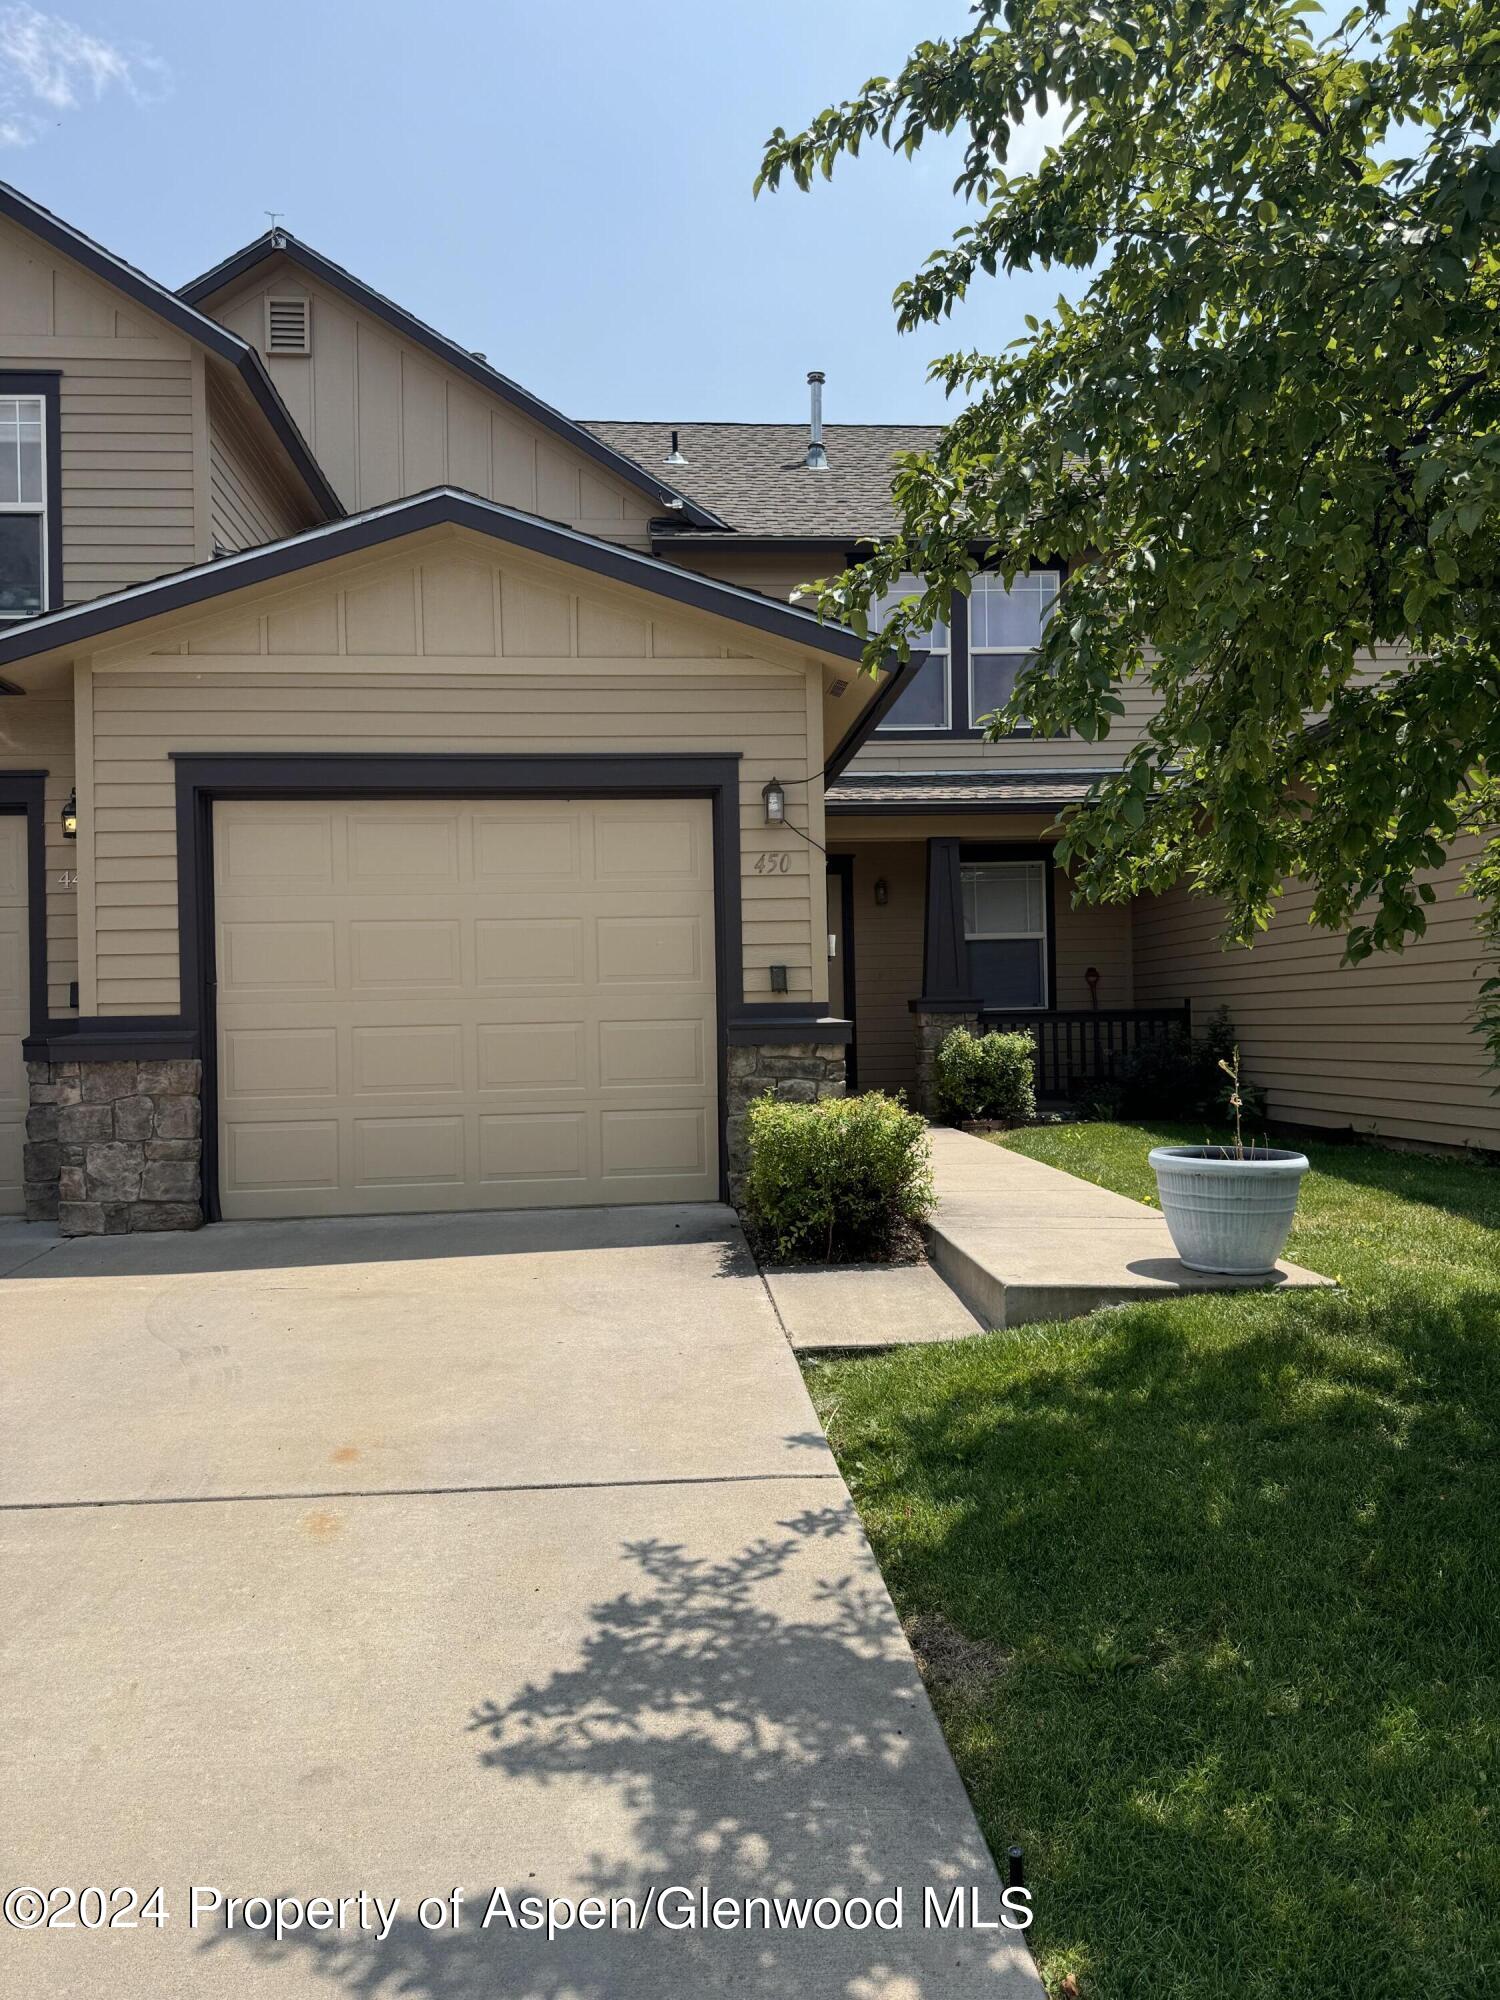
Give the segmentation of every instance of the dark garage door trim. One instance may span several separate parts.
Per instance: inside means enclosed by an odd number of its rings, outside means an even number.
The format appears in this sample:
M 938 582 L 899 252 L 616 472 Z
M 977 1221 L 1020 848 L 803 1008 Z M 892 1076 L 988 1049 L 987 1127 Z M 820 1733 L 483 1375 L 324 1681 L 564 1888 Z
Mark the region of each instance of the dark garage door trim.
M 212 807 L 219 801 L 424 798 L 707 798 L 711 805 L 715 933 L 720 1198 L 727 1198 L 727 1049 L 730 1009 L 738 998 L 742 973 L 739 811 L 739 754 L 568 754 L 533 756 L 450 753 L 392 755 L 357 753 L 175 753 L 180 959 L 183 1020 L 199 1046 L 203 1064 L 203 1190 L 206 1217 L 221 1220 L 218 1162 Z

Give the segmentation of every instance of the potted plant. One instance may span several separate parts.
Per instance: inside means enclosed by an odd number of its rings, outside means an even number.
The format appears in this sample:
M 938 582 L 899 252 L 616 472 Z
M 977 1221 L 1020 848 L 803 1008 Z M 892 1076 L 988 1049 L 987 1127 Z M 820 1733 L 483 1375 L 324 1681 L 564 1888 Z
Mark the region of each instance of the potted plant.
M 1301 1183 L 1310 1163 L 1300 1152 L 1244 1144 L 1241 1127 L 1240 1056 L 1236 1046 L 1231 1060 L 1218 1062 L 1231 1084 L 1229 1101 L 1234 1113 L 1235 1135 L 1232 1144 L 1156 1147 L 1148 1155 L 1157 1180 L 1162 1211 L 1181 1261 L 1191 1269 L 1217 1274 L 1262 1275 L 1273 1270 L 1289 1234 Z

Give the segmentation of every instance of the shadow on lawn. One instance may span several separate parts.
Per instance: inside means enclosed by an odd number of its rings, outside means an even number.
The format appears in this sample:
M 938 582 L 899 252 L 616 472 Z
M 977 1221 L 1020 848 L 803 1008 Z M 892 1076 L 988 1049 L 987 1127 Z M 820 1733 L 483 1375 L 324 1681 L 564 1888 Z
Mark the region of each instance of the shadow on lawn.
M 631 1578 L 617 1595 L 591 1606 L 591 1626 L 576 1658 L 545 1678 L 483 1699 L 467 1724 L 496 1789 L 495 1852 L 479 1856 L 511 1894 L 646 1898 L 651 1886 L 710 1884 L 714 1896 L 885 1895 L 900 1881 L 919 1914 L 922 1885 L 962 1879 L 995 1887 L 992 1867 L 925 1709 L 912 1662 L 848 1505 L 808 1510 L 722 1559 L 650 1538 L 625 1545 L 620 1558 Z M 317 1973 L 353 1995 L 431 2000 L 689 2000 L 730 1991 L 749 2000 L 942 2000 L 981 1993 L 1020 2000 L 1035 1984 L 1003 1977 L 1017 1949 L 922 1930 L 909 1914 L 904 1931 L 749 1933 L 567 1931 L 555 1938 L 480 1927 L 488 1881 L 459 1935 L 424 1931 L 409 1907 L 383 1946 L 301 1934 L 281 1946 L 236 1936 L 259 1959 Z M 565 1880 L 525 1867 L 577 1839 Z
M 1401 1991 L 1419 1958 L 1423 1994 L 1472 1995 L 1496 1947 L 1483 1801 L 1486 1738 L 1500 1712 L 1492 1639 L 1499 1607 L 1493 1562 L 1500 1271 L 1494 1287 L 1420 1314 L 1325 1297 L 1236 1301 L 1237 1328 L 1190 1339 L 1170 1312 L 1134 1308 L 1095 1322 L 1095 1337 L 1001 1336 L 905 1387 L 898 1371 L 868 1416 L 854 1387 L 842 1394 L 835 1438 L 902 1613 L 937 1614 L 1012 1658 L 1002 1685 L 968 1701 L 938 1696 L 945 1727 L 991 1840 L 1022 1838 L 1038 1902 L 1037 1951 L 1052 1974 L 1075 1970 L 1085 2000 L 1136 1995 L 1364 1997 Z

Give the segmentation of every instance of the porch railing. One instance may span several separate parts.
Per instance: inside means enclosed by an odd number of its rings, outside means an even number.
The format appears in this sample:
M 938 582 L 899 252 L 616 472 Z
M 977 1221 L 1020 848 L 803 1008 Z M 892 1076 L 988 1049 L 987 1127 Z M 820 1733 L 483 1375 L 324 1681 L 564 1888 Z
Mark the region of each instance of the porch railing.
M 1027 1030 L 1036 1042 L 1036 1091 L 1041 1098 L 1076 1098 L 1087 1094 L 1090 1087 L 1113 1079 L 1123 1057 L 1145 1043 L 1192 1030 L 1190 1002 L 1173 1007 L 1137 1008 L 1010 1013 L 986 1010 L 980 1018 L 984 1029 Z

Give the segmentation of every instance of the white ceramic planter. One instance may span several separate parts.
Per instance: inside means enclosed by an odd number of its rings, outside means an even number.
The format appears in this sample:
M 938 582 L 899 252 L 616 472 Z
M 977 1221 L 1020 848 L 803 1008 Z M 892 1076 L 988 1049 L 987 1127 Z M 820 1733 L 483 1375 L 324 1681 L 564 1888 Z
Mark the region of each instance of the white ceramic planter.
M 1250 1148 L 1242 1159 L 1217 1146 L 1171 1146 L 1152 1149 L 1148 1159 L 1156 1175 L 1162 1210 L 1181 1261 L 1191 1269 L 1220 1274 L 1261 1275 L 1273 1269 L 1287 1240 L 1308 1159 L 1299 1153 L 1268 1148 Z

